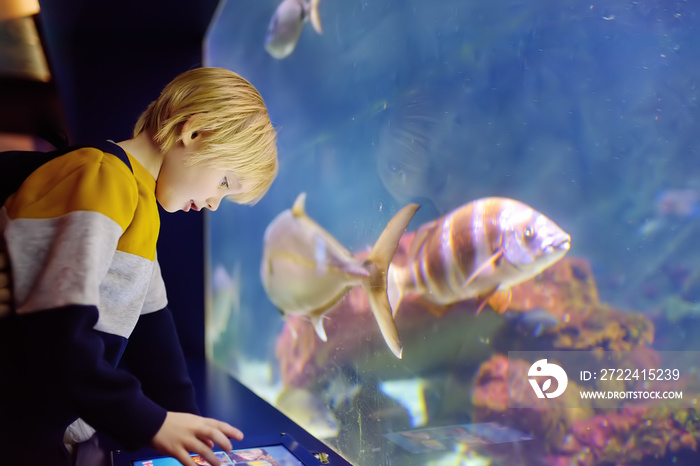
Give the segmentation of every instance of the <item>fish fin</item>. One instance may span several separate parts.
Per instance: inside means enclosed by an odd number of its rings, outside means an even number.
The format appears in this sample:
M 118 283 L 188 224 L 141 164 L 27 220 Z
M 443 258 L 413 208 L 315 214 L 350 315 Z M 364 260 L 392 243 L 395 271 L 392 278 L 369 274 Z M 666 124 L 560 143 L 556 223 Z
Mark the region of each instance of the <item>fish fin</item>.
M 401 237 L 419 206 L 418 204 L 409 204 L 396 213 L 387 225 L 373 247 L 367 260 L 376 265 L 384 275 L 382 280 L 384 283 L 383 288 L 386 289 L 386 274 Z
M 323 342 L 327 342 L 327 336 L 323 324 L 323 316 L 321 313 L 320 315 L 316 315 L 309 317 L 311 318 L 311 322 L 318 336 Z
M 309 17 L 313 27 L 319 35 L 323 33 L 318 7 L 320 3 L 320 0 L 310 0 L 309 7 Z
M 489 290 L 485 293 L 477 297 L 477 308 L 474 315 L 478 315 L 496 292 L 498 285 Z
M 511 300 L 512 295 L 510 288 L 505 290 L 499 291 L 494 291 L 488 300 L 488 303 L 497 313 L 502 314 L 506 311 Z
M 378 324 L 381 333 L 385 341 L 395 356 L 400 359 L 402 358 L 402 347 L 400 342 L 397 328 L 393 319 L 391 310 L 387 296 L 385 287 L 373 287 L 368 284 L 364 286 L 369 299 L 371 309 Z
M 373 247 L 365 263 L 370 275 L 369 280 L 362 284 L 368 296 L 371 308 L 385 341 L 396 357 L 401 358 L 402 350 L 397 331 L 393 318 L 393 312 L 387 296 L 387 278 L 389 266 L 401 237 L 413 216 L 420 206 L 416 204 L 409 204 L 396 213 L 389 222 Z
M 305 205 L 306 193 L 302 191 L 298 196 L 295 201 L 292 208 L 292 214 L 296 217 L 306 216 L 305 209 Z
M 393 269 L 389 278 L 390 264 L 401 237 L 420 205 L 416 204 L 409 204 L 397 212 L 389 222 L 372 248 L 365 264 L 370 274 L 370 289 L 379 289 L 384 296 L 382 302 L 386 300 L 390 310 L 390 314 L 393 318 L 400 304 L 402 293 L 398 280 L 398 269 Z M 391 302 L 386 299 L 389 291 L 391 292 Z M 374 265 L 367 267 L 367 263 Z
M 485 272 L 489 267 L 495 264 L 502 258 L 504 253 L 503 249 L 498 249 L 492 256 L 478 267 L 467 279 L 463 284 L 462 288 L 466 287 L 472 282 L 481 274 Z M 497 287 L 490 291 L 491 294 Z

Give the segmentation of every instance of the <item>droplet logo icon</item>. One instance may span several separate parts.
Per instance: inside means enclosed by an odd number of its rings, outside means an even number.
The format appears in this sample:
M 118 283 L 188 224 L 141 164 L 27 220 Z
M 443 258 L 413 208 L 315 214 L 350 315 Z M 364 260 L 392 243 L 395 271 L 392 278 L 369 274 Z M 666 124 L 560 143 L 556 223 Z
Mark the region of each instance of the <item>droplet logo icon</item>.
M 538 398 L 555 398 L 561 395 L 566 389 L 568 382 L 568 378 L 566 373 L 563 368 L 556 364 L 547 362 L 547 359 L 541 359 L 532 364 L 528 372 L 529 382 Z M 552 382 L 552 378 L 556 379 L 557 383 L 556 391 L 551 392 L 547 391 L 551 388 Z M 548 377 L 540 388 L 537 377 Z

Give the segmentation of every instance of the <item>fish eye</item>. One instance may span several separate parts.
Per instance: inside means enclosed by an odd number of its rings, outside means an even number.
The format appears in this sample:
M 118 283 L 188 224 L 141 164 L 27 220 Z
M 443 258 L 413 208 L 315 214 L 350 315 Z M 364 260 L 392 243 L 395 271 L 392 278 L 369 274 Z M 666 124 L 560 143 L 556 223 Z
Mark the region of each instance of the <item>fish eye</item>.
M 534 230 L 531 226 L 527 226 L 524 231 L 523 234 L 524 238 L 527 240 L 532 240 L 534 237 Z

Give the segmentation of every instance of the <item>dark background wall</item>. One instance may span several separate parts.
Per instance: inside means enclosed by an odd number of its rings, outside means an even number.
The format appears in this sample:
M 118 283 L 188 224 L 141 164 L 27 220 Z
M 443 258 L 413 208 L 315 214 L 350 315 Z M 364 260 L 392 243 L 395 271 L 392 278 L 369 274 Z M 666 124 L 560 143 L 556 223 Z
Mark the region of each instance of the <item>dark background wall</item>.
M 39 20 L 63 110 L 70 143 L 77 144 L 97 139 L 112 139 L 116 141 L 128 139 L 138 116 L 170 80 L 183 71 L 202 65 L 202 43 L 206 29 L 217 5 L 215 0 L 186 1 L 182 0 L 42 0 Z M 175 317 L 182 344 L 188 357 L 204 357 L 203 316 L 204 291 L 203 280 L 203 216 L 201 212 L 168 214 L 161 211 L 161 231 L 158 248 L 159 257 L 172 311 Z

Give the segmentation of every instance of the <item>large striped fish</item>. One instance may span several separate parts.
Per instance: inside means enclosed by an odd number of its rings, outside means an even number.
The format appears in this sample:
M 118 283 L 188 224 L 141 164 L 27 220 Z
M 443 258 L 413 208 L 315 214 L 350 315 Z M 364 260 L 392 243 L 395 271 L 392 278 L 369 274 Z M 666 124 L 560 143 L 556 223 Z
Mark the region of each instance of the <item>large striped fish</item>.
M 506 198 L 492 197 L 473 201 L 419 228 L 409 250 L 404 266 L 391 265 L 389 270 L 388 291 L 391 308 L 396 312 L 402 299 L 409 296 L 435 313 L 441 313 L 451 305 L 466 299 L 477 298 L 477 314 L 481 311 L 487 302 L 498 312 L 504 312 L 510 301 L 510 288 L 533 277 L 565 255 L 570 247 L 570 236 L 549 219 L 522 202 Z
M 402 348 L 387 297 L 387 270 L 401 236 L 418 208 L 417 204 L 409 204 L 394 215 L 364 261 L 358 260 L 336 239 L 305 213 L 305 193 L 300 193 L 292 208 L 281 212 L 268 226 L 265 233 L 263 255 L 260 272 L 263 285 L 270 300 L 276 305 L 283 315 L 300 315 L 309 317 L 320 339 L 327 341 L 322 319 L 324 313 L 330 309 L 354 286 L 361 285 L 367 293 L 371 309 L 387 344 L 397 357 L 401 358 Z

